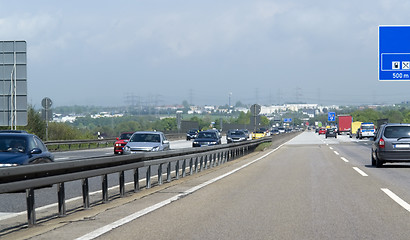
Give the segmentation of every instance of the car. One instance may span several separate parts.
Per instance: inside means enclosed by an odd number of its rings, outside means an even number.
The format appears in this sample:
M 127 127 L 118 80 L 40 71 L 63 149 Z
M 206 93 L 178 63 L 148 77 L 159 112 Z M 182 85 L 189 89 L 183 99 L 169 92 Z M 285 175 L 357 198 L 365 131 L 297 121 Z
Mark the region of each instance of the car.
M 372 166 L 381 167 L 384 163 L 391 162 L 410 162 L 410 124 L 391 123 L 387 123 L 380 126 L 378 130 L 373 143 L 372 142 L 371 162 Z
M 242 131 L 246 134 L 247 139 L 249 139 L 249 130 L 247 129 L 239 129 Z
M 274 128 L 271 132 L 271 135 L 279 135 L 280 134 L 279 130 L 275 128 L 275 130 Z
M 326 134 L 326 128 L 323 128 L 323 127 L 319 129 L 318 132 L 319 135 L 324 134 Z
M 325 138 L 330 137 L 338 138 L 337 137 L 337 131 L 333 128 L 328 128 L 327 130 L 326 128 Z
M 127 143 L 134 132 L 122 132 L 119 137 L 117 137 L 115 142 L 114 145 L 114 154 L 121 154 L 123 153 L 123 149 L 126 144 Z
M 237 142 L 246 141 L 248 137 L 247 137 L 246 133 L 241 130 L 229 130 L 226 135 L 227 143 L 233 143 Z
M 163 132 L 155 131 L 138 131 L 133 133 L 126 145 L 124 147 L 123 154 L 131 154 L 141 152 L 152 152 L 170 150 L 170 145 Z
M 221 139 L 219 135 L 218 131 L 214 130 L 207 130 L 199 132 L 197 137 L 193 142 L 192 146 L 195 147 L 209 146 L 213 145 L 217 145 L 221 144 Z
M 252 138 L 253 140 L 256 139 L 262 138 L 266 136 L 266 132 L 262 130 L 258 130 L 252 133 Z
M 280 133 L 285 133 L 285 128 L 283 127 L 278 127 L 279 134 Z
M 359 131 L 359 139 L 361 139 L 365 137 L 370 138 L 375 136 L 375 128 L 374 123 L 370 122 L 362 122 Z
M 54 162 L 54 155 L 50 153 L 45 145 L 39 137 L 33 134 L 28 133 L 24 131 L 16 131 L 8 130 L 6 131 L 0 131 L 0 167 L 10 167 L 30 164 L 47 163 Z
M 196 138 L 199 131 L 198 129 L 191 129 L 187 131 L 186 136 L 186 140 L 188 141 L 192 139 L 195 139 Z

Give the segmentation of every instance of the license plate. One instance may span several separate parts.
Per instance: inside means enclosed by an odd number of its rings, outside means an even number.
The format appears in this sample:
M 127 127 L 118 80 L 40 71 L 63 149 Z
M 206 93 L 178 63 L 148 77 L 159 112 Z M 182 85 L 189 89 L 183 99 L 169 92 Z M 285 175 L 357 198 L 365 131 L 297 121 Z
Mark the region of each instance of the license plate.
M 410 144 L 397 144 L 393 146 L 396 148 L 410 148 Z

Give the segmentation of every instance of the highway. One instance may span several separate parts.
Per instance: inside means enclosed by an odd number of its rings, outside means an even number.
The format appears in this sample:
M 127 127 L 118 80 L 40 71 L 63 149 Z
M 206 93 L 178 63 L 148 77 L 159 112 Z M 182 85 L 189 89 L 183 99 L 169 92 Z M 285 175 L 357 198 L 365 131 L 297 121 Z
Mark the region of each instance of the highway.
M 346 136 L 331 139 L 306 131 L 281 146 L 266 150 L 201 173 L 148 190 L 144 190 L 129 197 L 108 203 L 104 208 L 79 212 L 57 220 L 53 224 L 61 224 L 57 228 L 32 237 L 31 239 L 167 239 L 368 239 L 410 239 L 410 164 L 387 164 L 381 168 L 372 167 L 370 163 L 370 141 L 351 139 Z

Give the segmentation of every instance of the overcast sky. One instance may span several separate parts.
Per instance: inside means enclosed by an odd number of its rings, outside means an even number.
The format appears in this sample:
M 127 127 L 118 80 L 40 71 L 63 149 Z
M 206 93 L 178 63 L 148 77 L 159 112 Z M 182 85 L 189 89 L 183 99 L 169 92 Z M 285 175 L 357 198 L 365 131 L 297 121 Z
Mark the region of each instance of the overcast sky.
M 306 0 L 288 1 L 231 0 L 181 1 L 177 0 L 91 1 L 0 0 L 0 40 L 26 40 L 28 55 L 28 103 L 40 108 L 42 98 L 48 97 L 53 100 L 54 106 L 76 105 L 121 106 L 141 102 L 160 105 L 181 104 L 183 100 L 200 105 L 222 105 L 239 101 L 243 103 L 275 104 L 295 101 L 326 104 L 397 103 L 410 100 L 410 82 L 378 82 L 378 25 L 409 25 L 410 2 L 401 0 L 368 0 L 358 1 Z

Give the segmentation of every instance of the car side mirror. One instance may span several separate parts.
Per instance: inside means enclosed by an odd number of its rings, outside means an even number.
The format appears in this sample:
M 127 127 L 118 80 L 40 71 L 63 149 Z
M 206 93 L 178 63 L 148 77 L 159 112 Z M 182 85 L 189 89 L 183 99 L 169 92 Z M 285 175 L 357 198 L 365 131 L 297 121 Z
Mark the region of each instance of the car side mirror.
M 42 152 L 42 150 L 38 148 L 33 148 L 30 152 L 30 154 L 41 154 Z

